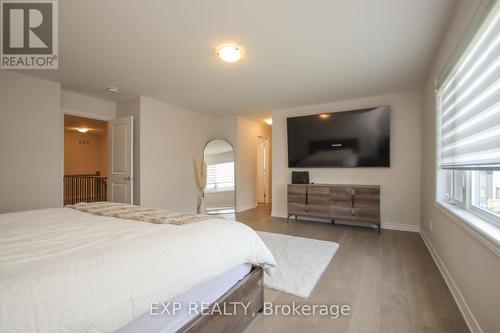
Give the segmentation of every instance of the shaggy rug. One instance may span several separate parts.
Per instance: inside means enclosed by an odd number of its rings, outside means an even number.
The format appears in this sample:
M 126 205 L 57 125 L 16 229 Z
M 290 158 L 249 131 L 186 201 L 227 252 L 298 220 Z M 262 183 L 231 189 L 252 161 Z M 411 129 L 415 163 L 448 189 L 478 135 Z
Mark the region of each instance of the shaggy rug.
M 277 263 L 276 267 L 266 271 L 264 278 L 264 286 L 301 297 L 308 297 L 337 250 L 340 244 L 332 242 L 265 232 L 258 232 L 259 235 L 275 257 Z

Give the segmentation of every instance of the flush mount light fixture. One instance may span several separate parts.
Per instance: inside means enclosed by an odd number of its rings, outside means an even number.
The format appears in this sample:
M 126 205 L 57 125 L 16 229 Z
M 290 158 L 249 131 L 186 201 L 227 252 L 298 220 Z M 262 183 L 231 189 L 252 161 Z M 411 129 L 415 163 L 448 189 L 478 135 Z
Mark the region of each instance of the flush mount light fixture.
M 223 45 L 218 49 L 217 54 L 222 60 L 226 62 L 233 63 L 239 60 L 240 60 L 243 55 L 244 51 L 242 47 L 237 45 Z
M 327 119 L 330 118 L 330 114 L 321 114 L 320 113 L 319 118 L 323 119 Z
M 90 130 L 87 128 L 77 128 L 78 132 L 82 133 L 86 133 Z
M 268 118 L 264 120 L 266 124 L 271 125 L 273 124 L 273 122 L 272 118 Z
M 107 87 L 106 90 L 111 93 L 115 94 L 119 92 L 119 89 L 117 87 L 109 86 L 111 87 Z

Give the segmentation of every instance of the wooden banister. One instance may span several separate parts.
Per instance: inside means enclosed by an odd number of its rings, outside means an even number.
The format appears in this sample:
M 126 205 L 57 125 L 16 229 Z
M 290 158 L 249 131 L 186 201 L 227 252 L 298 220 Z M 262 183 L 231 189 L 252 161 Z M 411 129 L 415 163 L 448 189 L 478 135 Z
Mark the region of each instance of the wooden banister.
M 64 205 L 73 204 L 80 202 L 90 202 L 107 201 L 107 177 L 100 176 L 93 174 L 81 174 L 77 175 L 64 175 Z

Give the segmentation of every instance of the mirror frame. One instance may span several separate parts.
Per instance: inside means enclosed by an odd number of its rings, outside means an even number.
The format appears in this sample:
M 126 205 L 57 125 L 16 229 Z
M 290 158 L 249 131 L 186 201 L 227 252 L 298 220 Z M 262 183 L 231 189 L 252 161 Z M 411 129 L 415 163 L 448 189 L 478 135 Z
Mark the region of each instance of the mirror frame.
M 203 163 L 205 163 L 205 151 L 207 147 L 212 141 L 219 140 L 226 142 L 231 148 L 233 152 L 234 158 L 234 171 L 233 169 L 234 177 L 234 192 L 233 196 L 234 208 L 234 214 L 238 213 L 237 212 L 236 201 L 237 197 L 236 193 L 237 193 L 236 168 L 237 170 L 236 157 L 236 150 L 235 150 L 233 145 L 227 140 L 222 138 L 216 137 L 207 141 L 203 148 L 202 155 L 203 155 L 202 162 Z M 204 194 L 206 193 L 204 190 Z

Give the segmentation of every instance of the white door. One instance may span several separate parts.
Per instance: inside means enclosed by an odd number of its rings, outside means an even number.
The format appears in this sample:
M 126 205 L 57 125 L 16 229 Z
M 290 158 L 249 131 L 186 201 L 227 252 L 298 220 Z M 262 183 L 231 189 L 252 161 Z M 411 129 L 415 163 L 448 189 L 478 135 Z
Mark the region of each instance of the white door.
M 108 201 L 113 202 L 117 202 L 131 204 L 133 203 L 133 116 L 129 116 L 113 120 L 108 122 L 108 184 L 107 191 Z
M 267 171 L 268 158 L 267 153 L 267 138 L 259 137 L 257 139 L 257 202 L 264 203 L 268 202 L 267 185 L 268 180 Z

